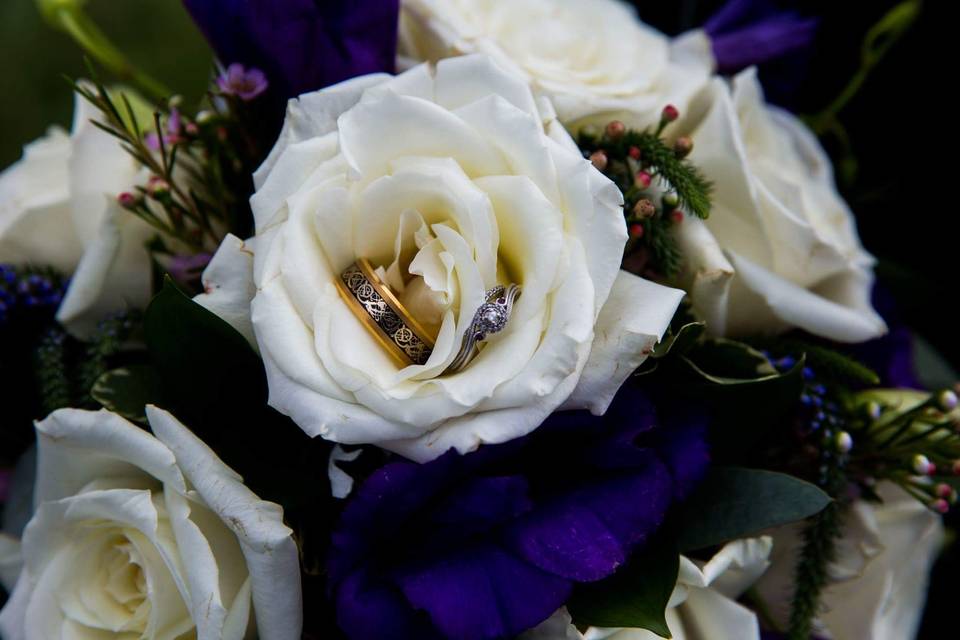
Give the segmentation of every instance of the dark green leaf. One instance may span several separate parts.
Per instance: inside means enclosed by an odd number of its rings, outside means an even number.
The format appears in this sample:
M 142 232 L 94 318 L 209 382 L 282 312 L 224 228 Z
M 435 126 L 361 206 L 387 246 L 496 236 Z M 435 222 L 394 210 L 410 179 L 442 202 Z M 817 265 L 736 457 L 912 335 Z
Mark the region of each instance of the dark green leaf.
M 664 638 L 672 637 L 665 618 L 666 608 L 677 581 L 679 566 L 679 554 L 671 541 L 665 540 L 670 536 L 662 536 L 660 540 L 653 542 L 635 554 L 626 565 L 609 578 L 598 582 L 579 585 L 566 605 L 577 627 L 587 626 L 646 629 Z
M 741 342 L 720 338 L 716 338 L 702 342 L 691 357 L 698 368 L 724 378 L 736 378 L 750 380 L 778 375 L 778 371 L 764 354 L 750 346 Z
M 830 497 L 815 485 L 785 474 L 769 471 L 731 467 L 719 467 L 711 470 L 697 491 L 683 506 L 678 516 L 679 546 L 681 551 L 700 549 L 758 533 L 765 529 L 805 519 L 823 510 L 830 502 Z
M 130 420 L 142 423 L 146 422 L 145 405 L 161 402 L 161 378 L 155 367 L 148 365 L 132 365 L 106 372 L 97 379 L 90 392 L 91 396 L 104 407 Z
M 324 490 L 329 494 L 325 467 L 330 444 L 322 440 L 309 438 L 291 421 L 268 406 L 266 376 L 262 361 L 243 337 L 225 322 L 181 293 L 168 278 L 146 311 L 144 322 L 145 337 L 153 360 L 161 377 L 164 398 L 162 406 L 173 413 L 244 477 L 250 487 L 263 498 L 281 503 L 286 508 L 305 503 L 319 505 Z
M 682 355 L 688 352 L 704 334 L 706 329 L 706 323 L 702 322 L 692 322 L 682 326 L 682 327 L 665 338 L 656 346 L 650 357 L 654 359 L 659 359 L 671 355 Z

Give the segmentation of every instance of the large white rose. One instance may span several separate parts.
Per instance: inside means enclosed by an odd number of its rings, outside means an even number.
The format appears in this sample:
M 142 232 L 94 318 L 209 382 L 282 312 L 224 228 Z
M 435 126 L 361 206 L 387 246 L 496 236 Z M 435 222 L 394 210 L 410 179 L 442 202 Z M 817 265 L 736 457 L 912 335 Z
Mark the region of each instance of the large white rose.
M 921 620 L 930 569 L 943 544 L 944 532 L 941 518 L 900 488 L 890 483 L 882 483 L 877 487 L 884 504 L 860 502 L 854 504 L 845 523 L 836 561 L 829 568 L 830 582 L 822 598 L 823 612 L 818 621 L 818 635 L 839 640 L 908 640 L 915 637 Z M 799 526 L 789 526 L 775 532 L 771 568 L 757 584 L 758 593 L 763 597 L 772 616 L 783 626 L 788 619 L 796 558 L 802 544 Z
M 697 563 L 685 557 L 681 557 L 677 584 L 671 596 L 666 612 L 667 623 L 674 640 L 760 640 L 759 622 L 753 611 L 736 602 L 737 598 L 752 585 L 768 568 L 772 542 L 769 537 L 733 541 L 727 544 L 710 561 Z M 562 610 L 549 620 L 522 636 L 522 640 L 659 640 L 659 636 L 645 629 L 610 629 L 590 628 L 582 635 L 572 626 L 569 614 Z
M 43 138 L 27 146 L 23 158 L 0 174 L 0 262 L 52 266 L 73 278 L 57 318 L 79 336 L 87 335 L 101 318 L 111 312 L 145 305 L 151 293 L 151 263 L 144 244 L 153 232 L 149 225 L 121 208 L 116 201 L 117 195 L 132 188 L 139 176 L 138 164 L 120 145 L 117 140 L 96 127 L 91 121 L 100 117 L 99 111 L 77 94 L 72 132 L 68 135 L 55 127 Z
M 711 45 L 705 33 L 695 31 L 671 42 L 666 36 L 640 21 L 632 7 L 618 0 L 402 0 L 400 55 L 419 61 L 429 61 L 476 52 L 491 55 L 501 66 L 514 70 L 529 82 L 535 90 L 551 98 L 562 121 L 567 122 L 604 112 L 626 109 L 645 116 L 645 125 L 656 123 L 664 106 L 671 103 L 683 109 L 690 96 L 705 84 L 714 67 Z
M 837 193 L 830 162 L 815 137 L 795 116 L 766 104 L 755 70 L 750 68 L 730 81 L 717 78 L 694 99 L 690 111 L 675 132 L 691 135 L 696 144 L 691 159 L 715 184 L 712 214 L 707 221 L 690 218 L 679 229 L 681 247 L 688 262 L 687 283 L 695 308 L 715 334 L 726 335 L 777 332 L 797 327 L 826 338 L 844 342 L 865 341 L 885 333 L 885 324 L 870 305 L 874 261 L 861 245 L 850 209 Z
M 299 638 L 302 617 L 298 551 L 277 505 L 260 501 L 216 455 L 170 414 L 148 406 L 148 417 L 155 437 L 112 413 L 63 409 L 38 424 L 38 468 L 35 513 L 22 536 L 24 565 L 9 602 L 0 614 L 0 634 L 7 640 L 34 640 L 40 638 L 129 638 L 222 640 L 258 636 L 264 640 Z
M 291 101 L 281 139 L 255 178 L 257 191 L 252 200 L 257 236 L 246 244 L 229 237 L 204 280 L 208 293 L 199 300 L 229 321 L 236 318 L 248 284 L 243 281 L 253 254 L 256 295 L 252 304 L 253 328 L 267 369 L 271 405 L 293 418 L 308 434 L 346 443 L 375 443 L 420 461 L 439 456 L 452 446 L 466 452 L 484 442 L 499 443 L 527 433 L 562 404 L 604 412 L 615 392 L 663 334 L 683 294 L 619 271 L 626 234 L 619 190 L 583 158 L 561 127 L 538 108 L 527 85 L 484 56 L 465 56 L 415 68 L 397 77 L 379 75 L 364 77 Z M 426 365 L 398 367 L 340 297 L 334 282 L 357 258 L 369 258 L 419 321 L 437 327 L 436 345 Z M 524 289 L 505 331 L 492 337 L 477 358 L 460 373 L 444 375 L 488 289 L 512 281 Z

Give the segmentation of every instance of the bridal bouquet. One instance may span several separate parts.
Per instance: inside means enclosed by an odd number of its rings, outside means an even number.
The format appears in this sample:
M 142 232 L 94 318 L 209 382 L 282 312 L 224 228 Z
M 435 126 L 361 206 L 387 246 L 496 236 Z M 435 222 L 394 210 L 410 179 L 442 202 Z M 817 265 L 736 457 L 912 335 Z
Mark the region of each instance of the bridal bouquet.
M 873 265 L 816 134 L 794 114 L 768 103 L 756 66 L 812 45 L 817 20 L 733 0 L 701 28 L 671 39 L 644 23 L 620 0 L 184 0 L 219 61 L 204 100 L 192 103 L 129 63 L 74 0 L 40 0 L 46 19 L 78 41 L 89 61 L 87 77 L 72 79 L 76 114 L 70 132 L 54 127 L 0 175 L 0 501 L 4 501 L 0 577 L 10 593 L 0 615 L 5 640 L 52 638 L 538 640 L 911 638 L 919 625 L 929 570 L 945 538 L 941 517 L 956 502 L 960 464 L 960 408 L 952 389 L 921 390 L 910 364 L 909 339 L 875 310 Z M 878 23 L 868 49 L 910 20 L 919 3 L 906 1 Z

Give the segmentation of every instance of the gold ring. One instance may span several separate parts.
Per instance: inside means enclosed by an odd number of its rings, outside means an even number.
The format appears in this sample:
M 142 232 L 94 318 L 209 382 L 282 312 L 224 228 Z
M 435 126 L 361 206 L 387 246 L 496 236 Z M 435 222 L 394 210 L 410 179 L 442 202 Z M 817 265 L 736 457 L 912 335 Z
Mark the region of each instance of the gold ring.
M 401 366 L 412 364 L 423 365 L 428 361 L 434 346 L 434 341 L 418 322 L 409 313 L 389 288 L 379 278 L 368 259 L 360 258 L 342 273 L 336 284 L 341 295 L 351 310 L 377 340 L 388 352 L 397 364 Z

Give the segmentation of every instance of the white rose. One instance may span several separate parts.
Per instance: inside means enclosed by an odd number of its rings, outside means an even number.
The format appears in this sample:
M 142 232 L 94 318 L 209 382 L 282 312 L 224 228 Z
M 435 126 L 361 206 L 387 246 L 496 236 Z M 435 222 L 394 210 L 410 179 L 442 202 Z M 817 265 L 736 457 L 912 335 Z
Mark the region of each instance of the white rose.
M 706 563 L 696 563 L 681 555 L 677 584 L 671 596 L 666 612 L 667 623 L 674 640 L 760 640 L 759 622 L 754 612 L 735 601 L 768 569 L 772 542 L 769 537 L 731 541 Z M 564 609 L 545 622 L 522 636 L 522 640 L 660 640 L 659 636 L 645 629 L 610 629 L 590 628 L 582 635 L 572 626 L 570 617 Z
M 156 437 L 111 413 L 63 409 L 38 424 L 38 472 L 35 497 L 37 508 L 23 535 L 24 568 L 7 605 L 0 614 L 0 634 L 7 640 L 33 640 L 41 638 L 145 637 L 160 640 L 192 636 L 201 640 L 240 639 L 258 634 L 263 640 L 299 638 L 302 617 L 298 552 L 278 506 L 258 499 L 216 455 L 170 414 L 148 406 L 148 418 Z
M 522 75 L 536 91 L 550 97 L 564 123 L 600 113 L 625 109 L 646 115 L 645 124 L 655 124 L 663 107 L 671 103 L 682 109 L 691 95 L 704 85 L 715 67 L 710 41 L 702 32 L 693 32 L 673 41 L 638 19 L 634 8 L 618 0 L 403 0 L 400 33 L 400 56 L 429 62 L 469 53 L 482 53 L 492 56 L 500 65 Z
M 874 261 L 861 245 L 851 211 L 836 191 L 830 162 L 814 135 L 795 116 L 766 104 L 756 73 L 752 68 L 729 81 L 717 78 L 699 94 L 677 132 L 691 135 L 696 144 L 690 159 L 715 183 L 712 214 L 706 222 L 689 216 L 679 230 L 680 245 L 688 261 L 687 283 L 695 308 L 715 334 L 726 335 L 779 332 L 795 327 L 840 342 L 860 342 L 882 335 L 887 327 L 870 305 Z
M 907 640 L 915 637 L 921 620 L 930 569 L 944 543 L 944 532 L 941 518 L 897 486 L 890 483 L 881 483 L 877 490 L 884 503 L 856 502 L 845 523 L 836 562 L 829 567 L 830 583 L 822 597 L 823 612 L 818 621 L 818 635 L 843 640 Z M 802 543 L 799 526 L 790 526 L 775 532 L 771 568 L 757 585 L 757 591 L 764 599 L 772 616 L 783 626 L 788 619 L 796 558 Z
M 666 328 L 683 294 L 619 271 L 626 234 L 619 190 L 583 158 L 555 120 L 545 126 L 527 84 L 481 56 L 465 56 L 415 68 L 397 77 L 367 76 L 291 101 L 281 139 L 255 178 L 257 191 L 252 200 L 257 236 L 245 245 L 229 237 L 204 281 L 208 293 L 199 301 L 231 320 L 243 298 L 252 250 L 256 293 L 252 306 L 253 327 L 267 370 L 271 405 L 291 417 L 306 433 L 349 444 L 374 443 L 421 461 L 439 456 L 452 446 L 466 452 L 484 442 L 499 443 L 527 433 L 562 404 L 603 412 L 626 377 L 638 366 Z M 437 343 L 426 365 L 398 367 L 341 298 L 333 282 L 360 257 L 370 259 L 419 320 L 437 325 Z M 491 337 L 478 357 L 458 374 L 444 374 L 488 288 L 512 281 L 524 288 L 505 330 Z
M 104 315 L 130 307 L 143 307 L 149 299 L 151 288 L 151 263 L 144 244 L 153 232 L 149 225 L 119 207 L 115 196 L 132 188 L 139 176 L 138 164 L 113 137 L 97 128 L 91 121 L 101 114 L 78 94 L 76 98 L 73 128 L 69 136 L 59 129 L 52 129 L 47 136 L 27 146 L 23 158 L 0 175 L 0 262 L 54 267 L 73 278 L 57 318 L 80 337 L 89 334 Z

